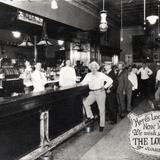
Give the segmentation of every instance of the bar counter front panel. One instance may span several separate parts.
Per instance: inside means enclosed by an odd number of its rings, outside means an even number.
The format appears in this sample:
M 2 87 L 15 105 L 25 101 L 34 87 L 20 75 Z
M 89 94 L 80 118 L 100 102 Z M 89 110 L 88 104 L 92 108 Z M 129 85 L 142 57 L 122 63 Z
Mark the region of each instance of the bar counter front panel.
M 53 139 L 62 134 L 66 131 L 72 128 L 83 121 L 83 109 L 82 100 L 88 93 L 88 87 L 84 86 L 79 87 L 75 87 L 67 89 L 55 90 L 57 91 L 51 90 L 38 93 L 33 93 L 15 97 L 5 98 L 0 98 L 0 129 L 1 127 L 0 134 L 0 159 L 6 160 L 10 160 L 17 159 L 30 152 L 36 148 L 40 145 L 40 120 L 41 122 L 40 116 L 42 112 L 48 111 L 49 115 L 49 139 Z

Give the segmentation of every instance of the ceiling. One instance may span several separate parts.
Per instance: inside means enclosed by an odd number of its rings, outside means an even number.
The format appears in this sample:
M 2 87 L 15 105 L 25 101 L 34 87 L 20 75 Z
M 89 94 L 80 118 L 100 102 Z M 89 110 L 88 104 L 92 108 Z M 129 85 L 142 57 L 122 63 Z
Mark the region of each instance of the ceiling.
M 8 30 L 12 31 L 17 30 L 23 33 L 27 33 L 29 35 L 41 35 L 42 33 L 42 26 L 36 25 L 22 21 L 18 21 L 17 18 L 17 9 L 13 7 L 0 3 L 0 29 Z M 80 30 L 74 27 L 66 25 L 62 23 L 45 18 L 45 21 L 48 35 L 50 38 L 59 39 L 71 39 L 75 36 L 76 32 L 80 31 Z M 31 1 L 32 3 L 32 0 Z
M 0 3 L 0 29 L 5 29 L 16 30 L 17 28 L 21 31 L 25 33 L 34 34 L 40 35 L 42 31 L 42 27 L 40 26 L 28 24 L 24 22 L 19 22 L 15 20 L 17 15 L 16 16 L 17 11 L 15 8 L 7 6 L 2 3 Z M 144 0 L 122 0 L 123 12 L 122 19 L 123 17 L 123 27 L 127 27 L 141 25 L 143 26 L 144 20 Z M 47 26 L 47 30 L 50 37 L 57 38 L 61 35 L 66 38 L 65 39 L 69 38 L 74 37 L 74 34 L 79 30 L 75 28 L 55 21 L 51 21 L 50 19 L 46 19 Z M 105 9 L 107 10 L 108 14 L 108 18 L 112 19 L 115 23 L 115 25 L 119 26 L 120 28 L 121 20 L 121 0 L 104 0 L 105 2 Z M 99 16 L 99 13 L 102 9 L 103 0 L 56 0 L 57 2 L 60 1 L 67 1 L 70 3 L 78 3 L 84 7 L 88 8 L 89 9 Z M 157 16 L 158 12 L 158 1 L 160 0 L 146 0 L 146 15 L 156 14 Z M 52 1 L 50 0 L 8 0 L 11 1 L 27 1 L 31 3 L 49 3 Z M 52 31 L 49 30 L 51 29 Z
M 123 15 L 122 13 L 123 25 L 124 27 L 140 25 L 143 25 L 144 19 L 144 0 L 108 0 L 104 0 L 105 4 L 105 8 L 108 12 L 108 17 L 112 19 L 116 22 L 117 25 L 120 25 L 121 21 L 120 22 L 121 16 L 121 1 L 122 1 Z M 76 3 L 80 6 L 87 8 L 89 10 L 90 10 L 99 16 L 99 11 L 103 10 L 102 9 L 103 0 L 56 0 L 58 4 L 58 1 L 67 1 L 70 3 Z M 146 16 L 153 14 L 154 14 L 158 15 L 158 2 L 160 2 L 160 0 L 146 0 Z M 7 0 L 10 1 L 27 1 L 31 3 L 51 3 L 51 0 Z
M 144 0 L 122 0 L 122 9 L 123 15 L 122 13 L 123 26 L 126 27 L 132 26 L 143 25 L 144 21 Z M 113 19 L 117 22 L 119 22 L 116 24 L 120 24 L 121 22 L 121 0 L 104 0 L 105 4 L 105 8 L 108 12 L 108 17 L 114 18 Z M 158 14 L 158 4 L 160 0 L 146 0 L 146 16 L 153 14 L 159 15 Z M 102 10 L 103 0 L 80 0 L 84 3 L 94 3 L 99 11 Z

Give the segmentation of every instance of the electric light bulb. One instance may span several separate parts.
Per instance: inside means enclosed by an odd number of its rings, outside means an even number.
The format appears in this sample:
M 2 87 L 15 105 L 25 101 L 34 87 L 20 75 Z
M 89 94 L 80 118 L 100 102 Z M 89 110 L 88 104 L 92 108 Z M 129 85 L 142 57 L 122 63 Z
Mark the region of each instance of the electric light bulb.
M 121 36 L 120 39 L 121 42 L 123 42 L 123 36 Z
M 21 34 L 19 31 L 12 31 L 13 36 L 16 38 L 20 38 Z
M 52 10 L 53 9 L 57 9 L 58 7 L 56 0 L 52 0 L 51 5 Z
M 61 45 L 65 44 L 64 43 L 64 41 L 62 40 L 58 40 L 58 44 Z

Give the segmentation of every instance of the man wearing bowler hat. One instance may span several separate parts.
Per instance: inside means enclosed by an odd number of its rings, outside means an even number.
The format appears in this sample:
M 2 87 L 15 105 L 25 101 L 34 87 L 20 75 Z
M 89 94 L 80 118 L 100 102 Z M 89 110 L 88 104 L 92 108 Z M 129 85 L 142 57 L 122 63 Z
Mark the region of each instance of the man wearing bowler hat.
M 93 119 L 94 117 L 91 109 L 91 105 L 96 101 L 98 106 L 100 117 L 100 124 L 99 131 L 101 131 L 102 132 L 105 126 L 105 104 L 106 96 L 105 89 L 106 89 L 112 85 L 113 80 L 109 77 L 103 73 L 102 73 L 98 71 L 100 67 L 98 63 L 94 61 L 90 63 L 88 67 L 92 71 L 86 75 L 81 83 L 82 85 L 86 85 L 88 84 L 90 90 L 89 94 L 83 101 L 84 106 L 86 111 L 87 117 L 89 119 Z
M 110 62 L 105 62 L 104 70 L 106 70 L 103 72 L 113 80 L 113 82 L 112 86 L 107 89 L 106 92 L 107 97 L 106 98 L 106 109 L 108 109 L 108 113 L 109 119 L 111 124 L 113 124 L 117 123 L 117 109 L 118 111 L 117 106 L 116 95 L 118 83 L 117 77 L 113 70 L 112 69 L 112 63 Z

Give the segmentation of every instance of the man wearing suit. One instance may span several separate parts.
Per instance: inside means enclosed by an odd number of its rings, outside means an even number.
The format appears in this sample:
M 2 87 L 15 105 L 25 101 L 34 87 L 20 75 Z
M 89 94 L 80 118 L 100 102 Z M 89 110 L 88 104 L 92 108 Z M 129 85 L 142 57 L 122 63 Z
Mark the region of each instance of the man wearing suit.
M 118 79 L 117 95 L 117 100 L 119 107 L 119 114 L 120 118 L 123 118 L 125 115 L 126 104 L 125 103 L 125 96 L 127 91 L 128 79 L 127 71 L 124 69 L 124 65 L 123 63 L 119 63 L 118 66 L 118 71 L 119 69 L 117 77 Z
M 118 83 L 117 78 L 114 72 L 111 67 L 111 63 L 107 62 L 109 63 L 105 63 L 104 70 L 105 68 L 105 74 L 110 77 L 113 81 L 112 86 L 107 89 L 106 92 L 106 108 L 108 109 L 109 115 L 109 119 L 111 124 L 113 124 L 117 123 L 117 109 L 118 111 L 117 106 L 116 94 Z

